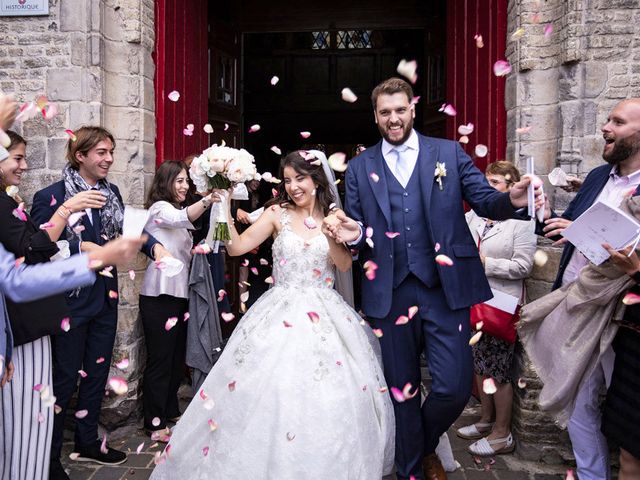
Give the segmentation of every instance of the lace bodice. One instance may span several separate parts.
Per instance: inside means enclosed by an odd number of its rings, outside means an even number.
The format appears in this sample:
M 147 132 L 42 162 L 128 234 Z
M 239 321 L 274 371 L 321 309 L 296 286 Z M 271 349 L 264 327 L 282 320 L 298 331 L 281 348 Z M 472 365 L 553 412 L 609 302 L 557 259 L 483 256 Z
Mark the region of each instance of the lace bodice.
M 320 233 L 320 229 L 318 226 L 318 234 L 307 241 L 292 230 L 290 214 L 286 209 L 282 209 L 280 220 L 282 227 L 273 244 L 273 278 L 275 287 L 294 288 L 332 288 L 334 281 L 334 268 L 329 255 L 329 245 L 324 234 Z

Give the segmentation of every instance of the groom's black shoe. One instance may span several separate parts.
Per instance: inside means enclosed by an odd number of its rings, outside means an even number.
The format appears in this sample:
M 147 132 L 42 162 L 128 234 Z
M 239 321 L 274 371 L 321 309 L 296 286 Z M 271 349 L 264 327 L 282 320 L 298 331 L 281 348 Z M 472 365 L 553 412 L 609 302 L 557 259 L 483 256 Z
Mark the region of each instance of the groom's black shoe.
M 116 465 L 126 462 L 127 456 L 125 453 L 112 448 L 106 447 L 106 453 L 101 450 L 101 443 L 98 439 L 94 444 L 82 447 L 76 446 L 76 452 L 80 455 L 75 459 L 78 461 L 87 461 L 105 465 Z
M 435 453 L 433 453 L 426 456 L 423 461 L 423 467 L 425 478 L 427 480 L 447 480 L 447 476 L 439 458 Z

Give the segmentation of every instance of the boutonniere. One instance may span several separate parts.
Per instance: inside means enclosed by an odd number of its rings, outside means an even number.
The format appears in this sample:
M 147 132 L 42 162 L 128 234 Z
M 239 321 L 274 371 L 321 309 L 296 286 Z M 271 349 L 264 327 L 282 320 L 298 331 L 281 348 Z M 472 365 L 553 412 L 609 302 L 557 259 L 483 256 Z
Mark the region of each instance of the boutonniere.
M 443 190 L 443 185 L 442 180 L 444 176 L 445 178 L 447 173 L 446 171 L 446 167 L 444 163 L 442 162 L 436 162 L 436 166 L 434 176 L 436 180 L 439 185 L 440 190 Z

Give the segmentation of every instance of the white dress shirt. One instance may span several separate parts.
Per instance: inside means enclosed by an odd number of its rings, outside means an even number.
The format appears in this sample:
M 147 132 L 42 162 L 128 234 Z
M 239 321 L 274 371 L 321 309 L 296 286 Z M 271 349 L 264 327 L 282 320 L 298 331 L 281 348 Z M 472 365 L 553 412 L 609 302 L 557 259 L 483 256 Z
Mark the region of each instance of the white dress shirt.
M 417 163 L 419 152 L 419 140 L 415 130 L 412 130 L 410 135 L 403 145 L 406 149 L 402 154 L 404 162 L 407 162 L 407 169 L 409 173 L 409 177 L 407 179 L 407 182 Z M 391 144 L 384 139 L 383 138 L 381 148 L 383 157 L 389 169 L 394 175 L 398 181 L 402 184 L 402 180 L 396 176 L 396 171 L 397 155 L 391 151 L 400 146 Z

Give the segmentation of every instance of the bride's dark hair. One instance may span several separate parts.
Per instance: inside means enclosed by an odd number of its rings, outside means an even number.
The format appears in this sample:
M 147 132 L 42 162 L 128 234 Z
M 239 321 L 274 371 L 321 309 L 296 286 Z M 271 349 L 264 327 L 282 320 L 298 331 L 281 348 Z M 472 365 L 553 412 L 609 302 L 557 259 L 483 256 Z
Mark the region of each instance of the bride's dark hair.
M 328 215 L 335 200 L 332 190 L 329 185 L 328 180 L 320 163 L 320 159 L 315 158 L 309 153 L 303 150 L 299 150 L 290 153 L 282 159 L 280 167 L 280 174 L 279 178 L 283 179 L 284 175 L 284 169 L 287 167 L 292 167 L 296 173 L 305 176 L 310 176 L 316 186 L 316 205 L 320 207 L 324 215 Z M 277 195 L 266 203 L 265 208 L 274 205 L 279 205 L 284 208 L 288 208 L 295 205 L 286 192 L 284 179 L 277 187 Z

